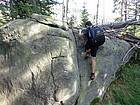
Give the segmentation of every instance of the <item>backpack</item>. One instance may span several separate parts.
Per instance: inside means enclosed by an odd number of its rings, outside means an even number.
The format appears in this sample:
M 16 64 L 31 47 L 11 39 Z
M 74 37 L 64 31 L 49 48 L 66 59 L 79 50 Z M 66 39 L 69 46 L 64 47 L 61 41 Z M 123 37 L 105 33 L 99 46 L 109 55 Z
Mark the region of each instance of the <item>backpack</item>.
M 95 44 L 96 42 L 99 46 L 103 44 L 104 44 L 105 40 L 105 36 L 103 30 L 98 26 L 93 26 L 89 28 L 89 38 L 95 41 Z

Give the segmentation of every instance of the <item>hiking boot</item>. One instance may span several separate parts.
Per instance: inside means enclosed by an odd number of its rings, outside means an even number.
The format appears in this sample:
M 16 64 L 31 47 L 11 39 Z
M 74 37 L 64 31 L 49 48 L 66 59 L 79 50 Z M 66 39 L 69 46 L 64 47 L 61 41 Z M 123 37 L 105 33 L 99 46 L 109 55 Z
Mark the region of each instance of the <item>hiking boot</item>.
M 84 59 L 86 59 L 90 57 L 90 52 L 86 52 Z
M 91 73 L 90 79 L 93 80 L 94 80 L 95 76 L 95 73 Z

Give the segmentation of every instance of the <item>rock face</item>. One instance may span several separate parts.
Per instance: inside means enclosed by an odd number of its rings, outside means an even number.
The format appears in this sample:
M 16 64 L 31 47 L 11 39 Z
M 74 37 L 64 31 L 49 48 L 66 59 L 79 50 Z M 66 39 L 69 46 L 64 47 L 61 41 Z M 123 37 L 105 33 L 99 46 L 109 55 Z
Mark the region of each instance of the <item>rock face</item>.
M 106 43 L 105 41 L 104 45 L 100 46 L 98 51 L 97 54 L 97 58 L 96 56 L 97 62 L 96 62 L 97 64 L 95 74 L 96 75 L 95 80 L 92 81 L 89 79 L 91 71 L 91 63 L 90 59 L 88 60 L 83 60 L 81 53 L 80 49 L 82 49 L 82 45 L 84 45 L 79 42 L 81 41 L 77 41 L 78 43 L 79 48 L 78 51 L 78 59 L 79 63 L 80 81 L 81 79 L 80 83 L 81 87 L 80 91 L 80 95 L 78 99 L 78 105 L 90 105 L 91 102 L 95 100 L 92 99 L 98 100 L 102 100 L 103 97 L 107 89 L 107 88 L 110 84 L 115 78 L 115 75 L 116 73 L 124 62 L 122 62 L 124 58 L 125 59 L 127 61 L 132 55 L 133 52 L 129 53 L 127 57 L 124 57 L 126 53 L 131 47 L 128 43 L 122 40 L 117 39 L 113 38 L 111 39 L 106 37 Z
M 104 45 L 100 47 L 97 57 L 96 79 L 91 82 L 89 78 L 91 69 L 91 64 L 90 59 L 84 60 L 82 56 L 84 39 L 78 39 L 78 31 L 69 29 L 66 25 L 61 22 L 53 20 L 47 17 L 39 15 L 34 15 L 29 19 L 23 20 L 21 19 L 12 21 L 5 25 L 0 28 L 0 91 L 0 105 L 90 105 L 91 101 L 97 98 L 102 99 L 105 92 L 107 88 L 111 82 L 114 78 L 115 74 L 119 69 L 122 63 L 122 59 L 131 46 L 126 42 L 122 40 L 112 38 L 112 39 L 106 37 L 106 41 Z M 126 60 L 128 60 L 131 55 L 129 54 Z

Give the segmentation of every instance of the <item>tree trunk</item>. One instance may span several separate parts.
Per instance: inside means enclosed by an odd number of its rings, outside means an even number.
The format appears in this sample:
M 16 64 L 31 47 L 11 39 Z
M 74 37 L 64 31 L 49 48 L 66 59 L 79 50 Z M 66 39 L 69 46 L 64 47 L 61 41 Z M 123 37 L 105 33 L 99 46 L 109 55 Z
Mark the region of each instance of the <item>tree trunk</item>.
M 65 0 L 63 0 L 62 9 L 62 20 L 64 23 L 65 15 Z
M 116 22 L 113 23 L 100 25 L 100 27 L 106 30 L 111 29 L 115 29 L 124 28 L 125 26 L 134 25 L 140 25 L 140 20 L 127 20 L 129 21 Z
M 96 19 L 96 25 L 98 25 L 98 17 L 99 5 L 99 0 L 98 1 L 97 6 Z
M 101 28 L 105 30 L 117 29 L 121 28 L 125 28 L 130 25 L 140 25 L 140 20 L 136 21 L 138 20 L 128 20 L 130 21 L 119 22 L 108 24 L 100 25 Z M 121 39 L 125 40 L 125 41 L 133 43 L 138 45 L 139 48 L 140 46 L 140 38 L 139 38 L 132 34 L 128 33 L 120 35 L 121 34 L 115 34 L 109 33 L 111 34 L 104 34 L 107 36 L 114 36 Z
M 66 3 L 66 20 L 68 23 L 68 16 L 69 7 L 68 3 L 69 5 L 69 0 L 67 0 Z
M 121 3 L 121 22 L 123 19 L 123 6 L 124 0 L 122 0 Z

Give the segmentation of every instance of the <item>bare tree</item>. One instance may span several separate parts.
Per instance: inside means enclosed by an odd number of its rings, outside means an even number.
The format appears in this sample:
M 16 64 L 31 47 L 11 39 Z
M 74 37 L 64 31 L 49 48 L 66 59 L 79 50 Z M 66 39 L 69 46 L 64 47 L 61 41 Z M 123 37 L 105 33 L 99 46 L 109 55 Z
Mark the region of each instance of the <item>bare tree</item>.
M 124 1 L 123 3 L 124 0 L 122 0 L 121 3 L 121 12 L 120 10 L 121 18 L 121 22 L 123 18 L 123 5 Z
M 68 23 L 68 16 L 69 6 L 68 3 L 69 5 L 69 0 L 66 0 L 66 20 Z
M 65 17 L 65 0 L 63 0 L 62 7 L 62 21 L 64 21 Z
M 96 17 L 96 26 L 98 23 L 98 18 L 99 6 L 99 0 L 98 0 L 97 4 L 97 8 Z
M 138 16 L 139 5 L 138 5 L 140 2 L 139 0 L 114 0 L 114 12 L 116 12 L 120 13 L 120 19 L 121 21 L 125 20 L 125 21 L 129 19 L 129 20 L 132 19 L 136 19 Z
M 127 15 L 128 11 L 127 7 L 128 3 L 127 5 L 127 0 L 125 0 L 124 3 L 124 18 L 125 22 L 127 19 Z
M 63 0 L 62 7 L 62 19 L 63 23 L 64 21 L 68 22 L 68 14 L 69 8 L 68 3 L 69 5 L 69 0 Z

